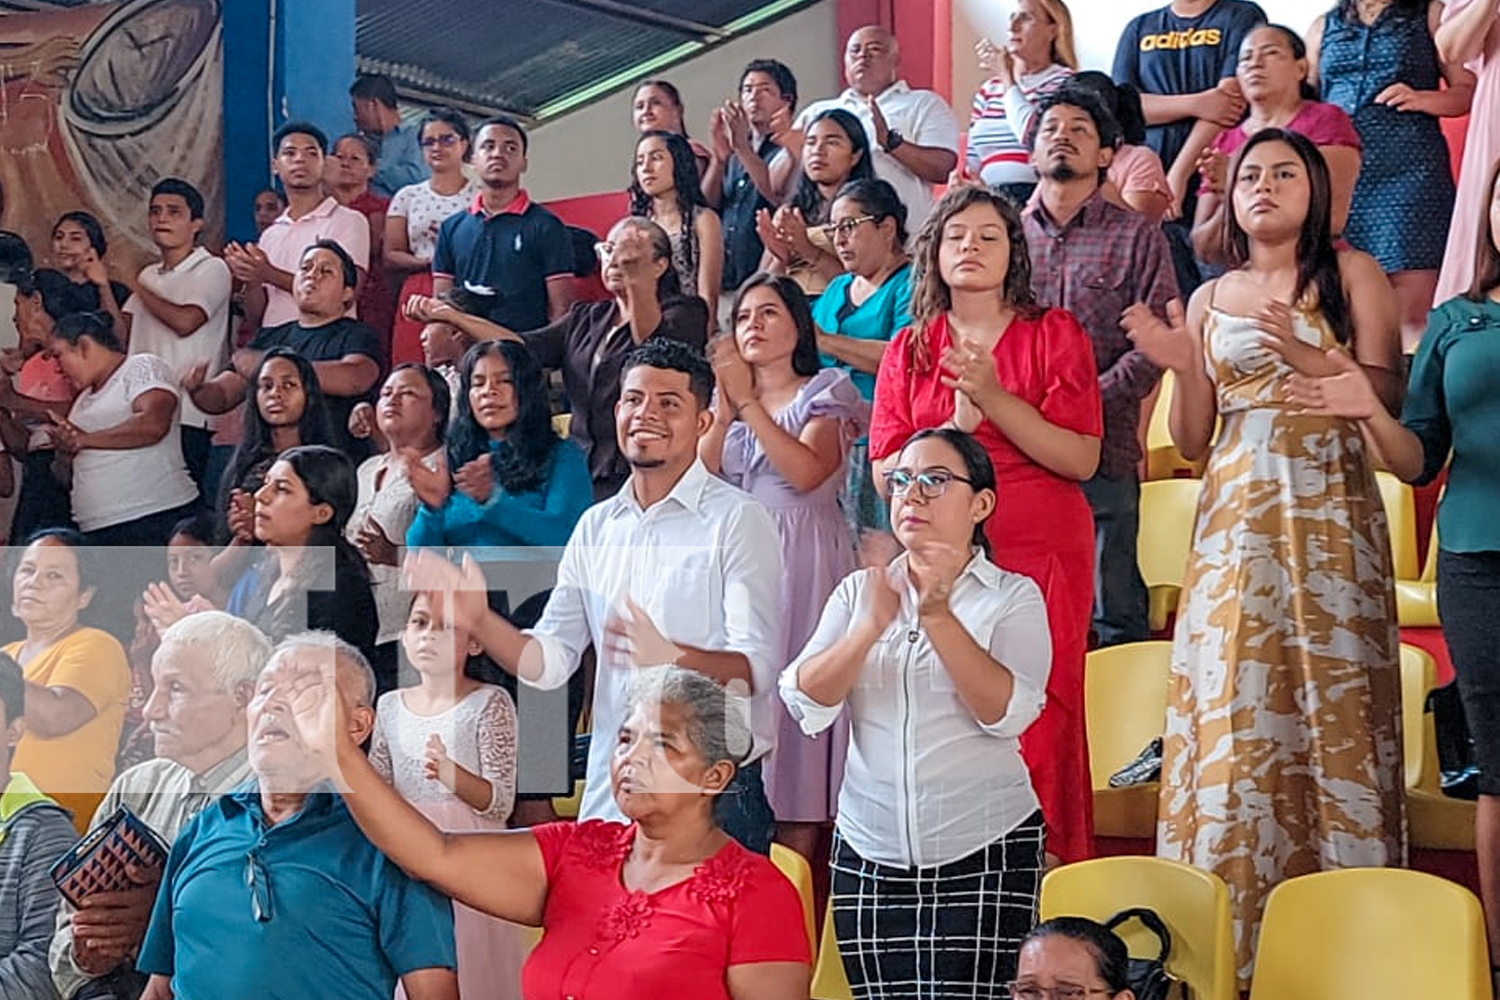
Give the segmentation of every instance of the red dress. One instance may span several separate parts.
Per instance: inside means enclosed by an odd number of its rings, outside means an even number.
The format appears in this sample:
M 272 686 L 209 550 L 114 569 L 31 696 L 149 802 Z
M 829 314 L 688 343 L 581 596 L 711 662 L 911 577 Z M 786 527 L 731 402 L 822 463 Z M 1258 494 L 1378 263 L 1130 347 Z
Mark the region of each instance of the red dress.
M 985 526 L 997 566 L 1032 577 L 1043 591 L 1054 650 L 1044 711 L 1020 740 L 1048 826 L 1048 849 L 1066 863 L 1092 855 L 1092 803 L 1083 706 L 1084 664 L 1093 599 L 1094 531 L 1091 511 L 1078 483 L 1052 473 L 1029 458 L 986 419 L 974 432 L 996 468 L 998 504 Z M 1035 318 L 1015 317 L 992 350 L 1001 387 L 1037 408 L 1050 423 L 1083 434 L 1098 437 L 1102 431 L 1101 401 L 1091 341 L 1071 314 L 1054 308 Z M 936 361 L 951 344 L 946 317 L 939 317 L 926 329 L 926 358 L 914 363 L 915 329 L 910 326 L 896 335 L 884 357 L 877 378 L 868 452 L 873 461 L 895 453 L 915 431 L 944 424 L 954 414 L 954 391 L 940 383 Z
M 548 891 L 543 918 L 544 935 L 522 968 L 522 991 L 527 1000 L 667 1000 L 678 997 L 699 1000 L 729 1000 L 725 973 L 728 966 L 767 962 L 811 963 L 810 948 L 797 889 L 767 860 L 731 840 L 685 880 L 652 893 L 627 890 L 620 875 L 636 834 L 635 826 L 593 819 L 585 822 L 546 824 L 533 829 L 548 875 Z

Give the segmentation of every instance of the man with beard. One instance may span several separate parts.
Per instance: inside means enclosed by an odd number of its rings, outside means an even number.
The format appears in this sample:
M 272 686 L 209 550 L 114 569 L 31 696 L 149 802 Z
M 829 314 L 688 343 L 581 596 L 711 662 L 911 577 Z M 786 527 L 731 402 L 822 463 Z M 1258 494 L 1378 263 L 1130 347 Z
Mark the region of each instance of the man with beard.
M 596 503 L 579 520 L 562 557 L 555 586 L 539 624 L 523 633 L 487 608 L 479 566 L 467 557 L 461 571 L 430 550 L 409 555 L 406 567 L 412 589 L 455 592 L 455 621 L 498 664 L 529 684 L 548 689 L 563 686 L 592 642 L 599 655 L 592 711 L 593 733 L 579 818 L 627 821 L 613 797 L 609 774 L 616 733 L 625 721 L 633 669 L 670 664 L 695 670 L 750 697 L 753 750 L 717 803 L 719 826 L 749 849 L 767 854 L 774 821 L 761 781 L 761 761 L 775 744 L 778 658 L 782 643 L 777 594 L 782 572 L 778 531 L 767 510 L 756 499 L 709 473 L 697 456 L 698 440 L 712 427 L 713 370 L 698 349 L 668 338 L 654 336 L 632 352 L 625 362 L 615 414 L 619 446 L 631 468 L 630 478 L 615 496 Z
M 1100 644 L 1109 645 L 1147 638 L 1147 592 L 1135 561 L 1139 506 L 1138 464 L 1141 457 L 1138 430 L 1142 400 L 1151 392 L 1161 374 L 1125 336 L 1119 320 L 1125 308 L 1142 301 L 1161 316 L 1178 293 L 1168 245 L 1161 231 L 1144 216 L 1106 201 L 1100 188 L 1121 134 L 1116 121 L 1092 94 L 1067 86 L 1040 104 L 1032 161 L 1041 179 L 1022 217 L 1032 258 L 1032 279 L 1038 301 L 1072 311 L 1092 340 L 1103 404 L 1104 428 L 1098 472 L 1082 485 L 1094 514 L 1096 535 L 1095 597 L 1093 623 Z
M 253 776 L 193 817 L 174 844 L 136 966 L 152 976 L 142 999 L 304 996 L 333 1000 L 367 1000 L 394 995 L 398 980 L 409 1000 L 458 1000 L 452 912 L 450 900 L 405 875 L 362 835 L 336 791 L 336 733 L 303 729 L 297 719 L 319 714 L 318 699 L 341 698 L 351 737 L 361 743 L 373 728 L 374 674 L 362 654 L 330 633 L 310 632 L 284 639 L 259 675 L 247 709 L 248 753 Z

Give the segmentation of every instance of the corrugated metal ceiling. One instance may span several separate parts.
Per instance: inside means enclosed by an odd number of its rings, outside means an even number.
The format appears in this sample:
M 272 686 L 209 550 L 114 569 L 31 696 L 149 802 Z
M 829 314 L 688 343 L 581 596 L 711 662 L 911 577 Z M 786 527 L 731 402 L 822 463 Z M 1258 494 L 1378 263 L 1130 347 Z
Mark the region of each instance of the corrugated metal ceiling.
M 453 103 L 481 113 L 506 112 L 536 122 L 558 115 L 748 30 L 811 5 L 818 0 L 643 0 L 493 0 L 483 5 L 467 0 L 357 0 L 356 49 L 360 71 L 390 74 L 405 97 L 419 104 Z

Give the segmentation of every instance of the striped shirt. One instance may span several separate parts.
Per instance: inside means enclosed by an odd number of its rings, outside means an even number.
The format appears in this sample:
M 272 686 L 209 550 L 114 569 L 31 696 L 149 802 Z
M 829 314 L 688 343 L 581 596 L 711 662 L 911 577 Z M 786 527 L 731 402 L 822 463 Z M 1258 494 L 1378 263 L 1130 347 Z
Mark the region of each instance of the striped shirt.
M 1037 176 L 1030 163 L 1030 151 L 1025 140 L 1038 102 L 1056 91 L 1075 72 L 1066 65 L 1053 64 L 1036 73 L 1021 75 L 1008 88 L 992 77 L 980 86 L 973 99 L 966 157 L 967 170 L 989 185 L 1036 182 Z

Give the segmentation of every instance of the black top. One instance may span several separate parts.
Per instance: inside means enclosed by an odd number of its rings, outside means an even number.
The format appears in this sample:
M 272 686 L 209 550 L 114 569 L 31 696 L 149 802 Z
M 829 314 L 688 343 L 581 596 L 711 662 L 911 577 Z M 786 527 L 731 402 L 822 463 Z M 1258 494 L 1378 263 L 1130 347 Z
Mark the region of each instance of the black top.
M 267 351 L 276 347 L 288 347 L 312 362 L 338 361 L 351 354 L 368 356 L 383 368 L 383 356 L 378 335 L 374 330 L 355 319 L 340 317 L 333 322 L 309 329 L 296 322 L 260 330 L 249 345 L 250 350 Z M 331 443 L 357 462 L 368 454 L 367 443 L 353 438 L 348 432 L 348 420 L 353 407 L 360 402 L 373 400 L 379 380 L 367 391 L 355 396 L 339 396 L 324 392 L 328 404 L 333 437 Z

